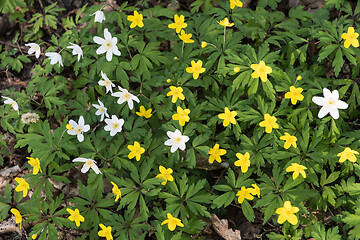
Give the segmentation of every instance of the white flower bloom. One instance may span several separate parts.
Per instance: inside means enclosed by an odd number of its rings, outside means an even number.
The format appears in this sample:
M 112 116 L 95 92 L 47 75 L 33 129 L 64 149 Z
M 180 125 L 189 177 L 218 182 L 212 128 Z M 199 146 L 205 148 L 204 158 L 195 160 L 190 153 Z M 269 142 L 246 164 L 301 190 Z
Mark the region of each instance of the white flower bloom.
M 103 12 L 100 10 L 97 11 L 89 16 L 95 15 L 95 19 L 94 22 L 98 22 L 100 23 L 105 20 L 105 16 Z
M 125 103 L 123 102 L 127 101 L 128 103 L 129 109 L 132 110 L 133 108 L 133 100 L 139 103 L 140 101 L 136 96 L 128 92 L 129 91 L 120 87 L 118 87 L 120 91 L 121 92 L 112 93 L 112 96 L 116 97 L 120 97 L 119 98 L 117 102 L 119 104 Z
M 319 118 L 322 118 L 329 113 L 334 119 L 338 119 L 339 117 L 339 113 L 338 109 L 346 109 L 348 108 L 348 104 L 340 100 L 339 99 L 339 94 L 337 90 L 334 90 L 332 93 L 329 89 L 325 88 L 324 87 L 323 92 L 324 97 L 313 97 L 312 100 L 313 102 L 322 107 L 319 112 L 318 115 Z
M 114 115 L 113 114 L 111 119 L 105 119 L 106 124 L 107 124 L 104 128 L 105 131 L 110 131 L 110 136 L 113 136 L 119 132 L 123 131 L 122 130 L 122 127 L 124 123 L 124 121 L 123 119 L 119 119 Z
M 83 59 L 83 52 L 80 46 L 76 44 L 74 44 L 70 42 L 68 43 L 72 45 L 73 46 L 69 46 L 66 48 L 73 49 L 72 54 L 74 55 L 78 55 L 78 63 L 82 57 Z
M 7 99 L 3 102 L 6 104 L 12 105 L 11 106 L 15 111 L 20 112 L 18 111 L 19 109 L 17 102 L 12 99 L 8 97 L 4 97 L 3 95 L 3 98 Z
M 112 87 L 115 87 L 115 83 L 114 85 L 111 80 L 110 81 L 106 74 L 101 71 L 101 75 L 104 80 L 97 81 L 99 82 L 97 83 L 101 86 L 105 86 L 106 88 L 106 93 L 108 93 L 110 91 L 112 94 Z
M 111 61 L 112 59 L 112 55 L 114 54 L 120 57 L 121 53 L 116 45 L 117 43 L 117 38 L 115 37 L 112 38 L 112 37 L 107 28 L 105 28 L 104 31 L 104 35 L 105 39 L 95 36 L 93 39 L 94 42 L 101 45 L 96 51 L 96 54 L 100 55 L 106 52 L 106 57 L 107 61 Z
M 99 105 L 95 104 L 92 104 L 92 106 L 93 106 L 97 109 L 99 109 L 94 113 L 97 115 L 101 115 L 101 117 L 100 121 L 103 121 L 104 119 L 104 114 L 108 119 L 109 117 L 109 116 L 107 112 L 107 109 L 102 102 L 98 99 Z
M 40 46 L 38 44 L 34 43 L 29 43 L 24 45 L 30 47 L 28 51 L 28 54 L 33 54 L 35 52 L 36 59 L 37 58 L 39 58 L 41 51 Z
M 45 53 L 45 56 L 49 57 L 50 61 L 50 64 L 53 65 L 57 63 L 58 62 L 59 62 L 59 66 L 63 66 L 62 59 L 61 55 L 59 53 L 55 52 L 49 52 Z
M 95 161 L 91 159 L 83 158 L 80 157 L 73 159 L 72 162 L 84 162 L 84 164 L 81 170 L 82 173 L 84 173 L 88 172 L 89 169 L 92 168 L 96 174 L 102 174 L 96 164 L 96 161 Z
M 83 132 L 86 132 L 90 130 L 90 126 L 85 124 L 83 116 L 80 116 L 79 121 L 79 123 L 74 122 L 76 121 L 70 120 L 69 123 L 71 125 L 71 129 L 68 129 L 67 132 L 70 135 L 77 135 L 77 139 L 81 142 L 84 140 Z
M 169 139 L 164 142 L 165 145 L 167 146 L 171 146 L 171 153 L 173 153 L 179 148 L 183 151 L 186 147 L 185 143 L 188 141 L 189 141 L 189 137 L 181 134 L 181 133 L 177 128 L 174 132 L 168 131 L 167 132 Z

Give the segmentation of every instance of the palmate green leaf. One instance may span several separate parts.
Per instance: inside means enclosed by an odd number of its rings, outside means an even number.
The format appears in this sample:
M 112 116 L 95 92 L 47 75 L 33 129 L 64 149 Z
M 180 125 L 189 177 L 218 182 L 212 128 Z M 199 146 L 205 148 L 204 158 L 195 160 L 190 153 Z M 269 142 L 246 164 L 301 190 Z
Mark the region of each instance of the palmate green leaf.
M 241 203 L 241 208 L 244 215 L 248 221 L 253 222 L 255 218 L 254 210 L 253 209 L 249 203 L 245 198 L 242 204 Z
M 320 54 L 319 52 L 319 56 L 317 60 L 317 61 L 321 62 L 322 61 L 331 54 L 337 49 L 339 49 L 339 45 L 333 44 L 329 45 L 328 45 L 321 49 Z
M 236 192 L 230 191 L 232 192 L 227 192 L 217 197 L 213 200 L 213 202 L 217 208 L 224 207 L 228 206 L 234 199 L 236 194 L 234 193 Z
M 313 229 L 311 233 L 311 236 L 317 240 L 341 240 L 342 238 L 340 234 L 339 236 L 339 232 L 338 227 L 331 228 L 326 231 L 325 226 L 320 222 L 316 222 L 313 227 Z
M 347 226 L 353 227 L 349 232 L 349 239 L 353 240 L 358 239 L 360 238 L 360 217 L 357 213 L 357 215 L 353 214 L 347 214 L 345 218 L 342 219 L 344 223 L 346 223 Z
M 344 63 L 343 58 L 343 54 L 341 48 L 338 48 L 337 53 L 336 51 L 335 57 L 333 61 L 332 66 L 334 67 L 334 71 L 336 78 L 340 72 L 342 67 L 343 67 Z

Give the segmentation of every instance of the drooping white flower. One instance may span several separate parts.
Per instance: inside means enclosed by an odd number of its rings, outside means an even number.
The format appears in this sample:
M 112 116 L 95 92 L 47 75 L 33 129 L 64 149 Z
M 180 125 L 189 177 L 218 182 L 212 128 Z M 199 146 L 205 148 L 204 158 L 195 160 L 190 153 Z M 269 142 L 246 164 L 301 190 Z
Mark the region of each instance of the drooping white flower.
M 76 44 L 70 42 L 68 43 L 72 45 L 71 46 L 67 46 L 67 48 L 72 49 L 72 54 L 74 55 L 78 55 L 78 63 L 82 57 L 83 59 L 83 52 L 80 46 Z
M 53 65 L 57 63 L 58 61 L 59 65 L 59 66 L 63 66 L 62 59 L 61 55 L 59 53 L 55 52 L 49 52 L 45 53 L 45 56 L 49 57 L 50 60 L 50 64 Z
M 90 126 L 85 124 L 83 116 L 80 116 L 79 121 L 78 123 L 72 120 L 69 121 L 70 129 L 68 127 L 67 133 L 70 135 L 77 135 L 77 138 L 79 142 L 82 142 L 84 139 L 83 132 L 86 132 L 90 130 Z
M 37 58 L 39 58 L 41 51 L 40 46 L 38 44 L 34 43 L 29 43 L 24 45 L 30 47 L 28 51 L 28 54 L 33 54 L 35 52 L 36 59 Z
M 334 119 L 338 119 L 339 117 L 339 113 L 338 109 L 346 109 L 348 108 L 348 104 L 340 100 L 339 99 L 339 94 L 337 90 L 334 90 L 332 93 L 329 89 L 325 88 L 324 87 L 323 92 L 324 97 L 318 97 L 314 96 L 312 99 L 313 102 L 322 107 L 319 112 L 318 115 L 319 118 L 322 118 L 329 113 Z
M 106 27 L 104 30 L 104 35 L 105 39 L 101 38 L 102 37 L 95 36 L 93 39 L 94 42 L 101 45 L 96 51 L 96 54 L 100 55 L 106 52 L 106 57 L 107 61 L 111 61 L 112 59 L 112 55 L 114 54 L 120 57 L 121 53 L 116 45 L 118 40 L 117 39 L 116 37 L 112 37 L 110 33 Z
M 103 121 L 104 120 L 104 116 L 107 116 L 105 117 L 109 118 L 109 116 L 107 112 L 107 108 L 104 105 L 100 100 L 101 99 L 98 99 L 99 105 L 95 104 L 92 104 L 92 106 L 93 106 L 97 109 L 99 109 L 94 113 L 97 115 L 101 115 L 101 117 L 100 121 Z
M 114 85 L 111 80 L 110 81 L 106 74 L 101 71 L 101 75 L 104 80 L 97 81 L 99 82 L 97 83 L 101 86 L 105 86 L 106 88 L 106 93 L 108 93 L 110 91 L 112 94 L 112 87 L 115 87 L 115 83 Z
M 124 123 L 124 121 L 123 119 L 119 119 L 114 115 L 113 114 L 111 119 L 105 119 L 106 124 L 107 124 L 104 128 L 105 131 L 110 131 L 110 136 L 113 136 L 119 132 L 123 131 L 122 130 L 122 127 Z
M 95 15 L 95 17 L 94 22 L 98 22 L 100 23 L 105 20 L 105 16 L 103 12 L 100 10 L 97 11 L 89 16 Z
M 19 108 L 17 102 L 12 99 L 8 97 L 3 96 L 3 98 L 7 99 L 3 102 L 6 104 L 12 105 L 11 106 L 15 111 L 19 112 Z
M 96 166 L 96 161 L 95 161 L 91 159 L 83 158 L 80 157 L 73 159 L 72 162 L 83 162 L 84 164 L 81 170 L 82 173 L 87 173 L 90 168 L 93 169 L 96 174 L 102 174 L 97 165 Z
M 165 145 L 167 146 L 171 146 L 171 153 L 173 153 L 179 148 L 183 151 L 186 147 L 185 143 L 188 141 L 189 141 L 189 137 L 181 134 L 181 133 L 177 128 L 174 132 L 168 131 L 167 132 L 169 139 L 164 142 Z
M 120 91 L 121 92 L 112 93 L 112 96 L 117 97 L 119 98 L 117 102 L 119 104 L 121 104 L 125 102 L 126 100 L 128 103 L 129 109 L 132 110 L 133 108 L 133 101 L 136 101 L 138 103 L 141 101 L 134 95 L 128 92 L 129 91 L 120 87 L 118 87 Z

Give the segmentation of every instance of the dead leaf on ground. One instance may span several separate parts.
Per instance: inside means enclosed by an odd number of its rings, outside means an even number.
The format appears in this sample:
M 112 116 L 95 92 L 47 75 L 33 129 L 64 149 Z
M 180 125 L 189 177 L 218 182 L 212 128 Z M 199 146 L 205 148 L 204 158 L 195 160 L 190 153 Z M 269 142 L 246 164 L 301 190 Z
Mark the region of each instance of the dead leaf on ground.
M 228 227 L 228 220 L 226 219 L 219 219 L 216 214 L 211 214 L 211 216 L 210 220 L 212 221 L 213 225 L 213 227 L 218 234 L 226 240 L 241 240 L 241 238 L 240 231 L 238 230 L 233 231 L 232 229 Z

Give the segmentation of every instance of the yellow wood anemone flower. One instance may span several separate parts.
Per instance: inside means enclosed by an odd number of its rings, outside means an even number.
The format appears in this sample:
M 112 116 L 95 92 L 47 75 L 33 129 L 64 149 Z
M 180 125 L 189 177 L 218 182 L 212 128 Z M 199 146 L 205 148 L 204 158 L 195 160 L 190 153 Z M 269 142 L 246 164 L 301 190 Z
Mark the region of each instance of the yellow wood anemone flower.
M 224 20 L 222 20 L 219 22 L 218 23 L 223 26 L 226 27 L 230 27 L 234 26 L 234 23 L 230 23 L 228 18 L 224 18 Z
M 186 70 L 186 72 L 191 73 L 193 74 L 193 78 L 196 79 L 199 77 L 199 74 L 205 72 L 206 69 L 202 67 L 203 62 L 200 60 L 199 59 L 196 63 L 193 59 L 191 62 L 191 67 L 187 67 Z
M 339 162 L 341 163 L 345 161 L 345 160 L 349 160 L 351 162 L 356 162 L 357 160 L 356 155 L 355 157 L 355 153 L 357 155 L 360 153 L 356 151 L 351 149 L 352 148 L 346 147 L 344 151 L 336 155 L 339 157 L 340 157 L 340 158 Z
M 237 192 L 236 196 L 238 196 L 238 201 L 241 205 L 243 203 L 244 199 L 252 200 L 255 198 L 251 195 L 251 191 L 250 189 L 243 186 L 242 186 L 240 191 Z
M 359 47 L 359 41 L 357 39 L 359 35 L 359 34 L 355 32 L 353 27 L 349 27 L 347 33 L 344 33 L 341 35 L 342 39 L 346 39 L 345 40 L 344 44 L 345 48 L 349 48 L 351 44 L 352 45 L 356 48 Z
M 143 20 L 143 15 L 138 13 L 137 11 L 134 11 L 134 15 L 129 15 L 127 18 L 127 20 L 132 22 L 130 26 L 130 28 L 135 28 L 133 27 L 139 26 L 141 29 L 144 25 Z
M 185 122 L 189 122 L 190 118 L 188 115 L 190 112 L 190 110 L 188 109 L 182 109 L 179 105 L 177 108 L 177 113 L 173 115 L 172 114 L 172 119 L 174 120 L 178 120 L 180 126 L 184 126 L 185 124 Z
M 9 211 L 15 216 L 15 223 L 20 224 L 19 226 L 21 230 L 22 217 L 20 213 L 17 209 L 13 208 Z
M 305 168 L 306 169 L 308 169 L 304 166 L 296 163 L 291 163 L 291 166 L 290 166 L 286 168 L 286 172 L 293 172 L 293 180 L 295 180 L 299 175 L 300 174 L 304 177 L 302 178 L 306 178 Z
M 294 148 L 297 148 L 297 139 L 296 137 L 289 134 L 290 133 L 285 133 L 285 135 L 280 137 L 281 140 L 285 140 L 286 142 L 284 144 L 284 148 L 286 149 L 290 148 L 291 144 Z
M 121 196 L 121 192 L 118 186 L 112 181 L 111 180 L 111 184 L 113 185 L 112 191 L 114 195 L 116 198 L 115 197 L 115 202 L 119 201 L 118 200 Z
M 250 155 L 247 151 L 244 155 L 240 153 L 236 153 L 236 158 L 237 156 L 238 160 L 234 162 L 234 165 L 238 167 L 241 167 L 241 171 L 244 173 L 247 172 L 250 165 Z
M 178 33 L 179 33 L 182 28 L 186 28 L 187 26 L 187 25 L 184 21 L 184 16 L 182 15 L 180 15 L 180 18 L 176 13 L 174 16 L 174 23 L 169 24 L 168 27 L 168 28 L 175 29 L 177 34 Z
M 281 224 L 285 222 L 286 221 L 288 221 L 290 224 L 295 225 L 298 223 L 298 220 L 295 214 L 293 213 L 297 213 L 299 210 L 299 208 L 291 206 L 291 202 L 289 201 L 285 201 L 284 206 L 285 207 L 278 208 L 276 211 L 276 213 L 280 215 L 278 219 L 278 223 Z
M 299 87 L 300 88 L 295 88 L 294 86 L 290 86 L 290 91 L 285 94 L 285 98 L 287 99 L 291 99 L 291 103 L 295 106 L 298 100 L 301 101 L 305 98 L 304 97 L 301 93 L 303 90 L 303 89 Z
M 236 111 L 230 111 L 229 108 L 225 107 L 225 113 L 220 114 L 219 113 L 218 118 L 224 120 L 223 125 L 225 127 L 229 125 L 230 123 L 235 124 L 236 124 L 235 115 L 236 117 L 237 113 Z
M 222 161 L 220 156 L 225 155 L 227 151 L 225 149 L 221 149 L 219 148 L 219 144 L 215 144 L 213 148 L 210 148 L 209 152 L 207 153 L 210 155 L 209 158 L 209 162 L 211 165 L 214 161 L 215 160 L 220 163 L 222 162 L 220 161 Z
M 186 34 L 184 30 L 181 30 L 181 34 L 178 34 L 179 38 L 185 43 L 192 43 L 195 41 L 191 39 L 192 35 L 193 34 L 188 33 L 190 34 Z
M 269 114 L 265 114 L 264 117 L 264 121 L 260 122 L 259 126 L 261 127 L 265 127 L 265 132 L 267 133 L 271 133 L 273 128 L 278 129 L 279 127 L 280 126 L 276 123 L 277 119 L 275 116 L 270 116 Z
M 167 94 L 167 96 L 172 96 L 172 102 L 175 103 L 179 97 L 180 100 L 184 100 L 185 98 L 185 97 L 182 92 L 183 92 L 183 91 L 182 87 L 169 86 L 170 90 Z
M 184 227 L 184 226 L 180 219 L 174 217 L 169 213 L 167 213 L 167 219 L 162 222 L 161 225 L 168 224 L 168 228 L 170 231 L 174 231 L 176 227 L 176 226 L 183 227 Z
M 24 198 L 27 194 L 29 189 L 29 185 L 26 181 L 25 179 L 16 177 L 15 180 L 18 184 L 19 185 L 15 188 L 15 192 L 16 191 L 18 192 L 23 191 L 23 196 Z
M 259 64 L 251 64 L 250 68 L 251 67 L 254 70 L 256 70 L 250 75 L 254 78 L 259 78 L 264 82 L 266 82 L 268 80 L 267 75 L 268 74 L 272 73 L 272 68 L 268 66 L 266 66 L 264 61 L 260 61 Z
M 170 175 L 174 172 L 173 171 L 171 168 L 166 169 L 165 167 L 161 166 L 159 166 L 160 175 L 159 173 L 156 177 L 157 178 L 164 180 L 161 184 L 164 185 L 168 182 L 166 181 L 172 181 L 174 180 L 173 176 Z
M 134 145 L 128 145 L 127 149 L 128 148 L 131 152 L 128 154 L 128 158 L 131 159 L 135 157 L 136 157 L 136 161 L 139 161 L 141 157 L 141 153 L 142 155 L 145 151 L 145 148 L 142 148 L 138 142 L 136 141 L 135 140 Z
M 33 168 L 33 175 L 35 175 L 40 171 L 42 174 L 42 171 L 40 166 L 40 162 L 38 158 L 34 158 L 28 157 L 26 158 L 30 160 L 28 162 Z
M 149 118 L 152 116 L 152 110 L 151 108 L 147 110 L 146 110 L 144 106 L 140 106 L 139 112 L 136 112 L 137 115 L 142 117 Z
M 105 225 L 101 224 L 99 224 L 99 225 L 102 230 L 98 231 L 98 236 L 102 237 L 106 237 L 106 240 L 113 240 L 113 237 L 111 233 L 112 229 L 111 226 L 106 227 Z
M 85 219 L 84 218 L 80 213 L 78 209 L 73 210 L 68 208 L 66 209 L 67 211 L 70 215 L 68 218 L 70 221 L 74 221 L 77 227 L 81 226 L 80 225 L 80 222 L 84 222 Z
M 243 6 L 243 3 L 239 0 L 231 0 L 229 1 L 230 3 L 230 8 L 233 9 L 236 7 L 234 6 L 241 7 Z
M 256 194 L 259 199 L 260 197 L 260 188 L 256 185 L 258 184 L 252 184 L 253 188 L 249 188 L 250 193 L 255 196 Z

